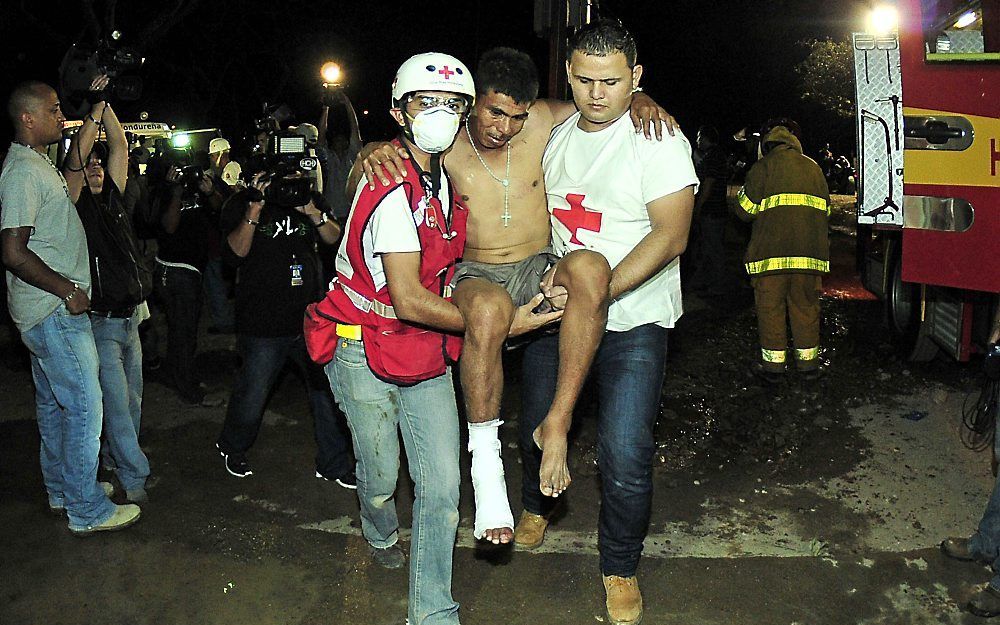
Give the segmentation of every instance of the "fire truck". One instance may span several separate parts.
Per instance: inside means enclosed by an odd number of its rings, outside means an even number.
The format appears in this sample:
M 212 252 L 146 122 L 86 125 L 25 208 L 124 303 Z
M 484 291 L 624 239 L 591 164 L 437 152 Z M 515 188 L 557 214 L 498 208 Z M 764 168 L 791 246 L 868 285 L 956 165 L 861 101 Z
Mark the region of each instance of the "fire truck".
M 882 17 L 897 17 L 896 26 L 854 35 L 859 175 L 858 218 L 859 265 L 865 286 L 883 301 L 887 326 L 913 360 L 928 360 L 943 352 L 962 362 L 985 346 L 1000 287 L 1000 0 L 898 0 Z

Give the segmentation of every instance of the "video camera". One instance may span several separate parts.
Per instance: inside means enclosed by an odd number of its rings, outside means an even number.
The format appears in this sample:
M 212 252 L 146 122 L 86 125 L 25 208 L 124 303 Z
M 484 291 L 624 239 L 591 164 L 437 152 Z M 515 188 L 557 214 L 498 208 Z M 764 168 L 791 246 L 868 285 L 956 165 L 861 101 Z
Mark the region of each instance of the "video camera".
M 180 147 L 173 145 L 170 139 L 160 138 L 155 141 L 155 150 L 158 156 L 157 160 L 161 161 L 166 168 L 175 167 L 180 170 L 180 175 L 176 182 L 184 186 L 186 195 L 194 195 L 198 190 L 198 185 L 208 168 L 207 155 L 200 153 L 194 152 L 188 147 Z
M 258 155 L 254 163 L 243 171 L 244 180 L 249 184 L 256 173 L 265 172 L 261 180 L 270 182 L 265 192 L 265 199 L 279 206 L 291 208 L 308 204 L 313 187 L 313 173 L 319 168 L 319 160 L 311 154 L 304 136 L 287 131 L 273 131 L 268 134 L 267 148 L 263 155 Z
M 203 166 L 199 165 L 187 165 L 180 168 L 181 172 L 177 181 L 190 189 L 195 189 L 204 176 L 205 170 Z
M 89 88 L 94 78 L 102 73 L 107 75 L 111 80 L 101 97 L 107 96 L 124 101 L 138 100 L 142 91 L 142 80 L 139 76 L 129 73 L 141 67 L 145 60 L 137 51 L 119 44 L 121 35 L 119 31 L 114 31 L 110 38 L 100 40 L 96 47 L 89 47 L 79 44 L 73 44 L 66 53 L 60 66 L 59 77 L 59 92 L 63 111 L 74 117 L 81 117 L 89 111 L 91 94 Z

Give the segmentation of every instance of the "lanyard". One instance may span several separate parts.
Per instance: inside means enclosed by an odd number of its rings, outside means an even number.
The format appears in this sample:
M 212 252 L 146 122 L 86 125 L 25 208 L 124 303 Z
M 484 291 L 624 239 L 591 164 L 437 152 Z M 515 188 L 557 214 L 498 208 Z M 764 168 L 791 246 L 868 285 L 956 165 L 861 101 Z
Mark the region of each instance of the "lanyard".
M 446 215 L 439 197 L 440 189 L 440 154 L 431 154 L 431 172 L 424 171 L 417 162 L 405 141 L 401 140 L 400 143 L 407 152 L 414 167 L 417 171 L 423 191 L 427 214 L 425 220 L 429 227 L 437 229 L 445 240 L 450 240 L 457 235 L 451 231 L 452 216 L 452 210 Z

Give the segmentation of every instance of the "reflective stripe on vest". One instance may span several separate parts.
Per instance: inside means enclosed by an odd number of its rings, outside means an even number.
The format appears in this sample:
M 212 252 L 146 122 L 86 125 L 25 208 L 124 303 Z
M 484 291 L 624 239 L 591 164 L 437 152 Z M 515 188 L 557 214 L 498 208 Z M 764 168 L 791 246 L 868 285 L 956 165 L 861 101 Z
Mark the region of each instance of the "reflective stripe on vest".
M 795 350 L 796 359 L 799 361 L 804 361 L 817 360 L 819 351 L 818 345 L 817 347 L 798 349 Z
M 741 188 L 737 196 L 739 204 L 744 211 L 751 215 L 755 215 L 765 210 L 779 206 L 804 206 L 820 210 L 829 215 L 830 211 L 827 201 L 821 197 L 805 194 L 786 193 L 773 195 L 762 199 L 759 203 L 755 203 L 745 194 L 745 188 Z
M 367 298 L 350 287 L 342 281 L 338 280 L 339 285 L 359 310 L 366 312 L 373 312 L 382 317 L 390 319 L 397 319 L 395 312 L 393 307 L 377 300 Z
M 745 266 L 748 273 L 752 275 L 777 270 L 810 270 L 822 272 L 829 272 L 829 261 L 816 259 L 809 257 L 775 257 L 746 263 Z
M 763 348 L 761 350 L 762 359 L 766 362 L 771 363 L 786 363 L 786 350 L 771 350 Z

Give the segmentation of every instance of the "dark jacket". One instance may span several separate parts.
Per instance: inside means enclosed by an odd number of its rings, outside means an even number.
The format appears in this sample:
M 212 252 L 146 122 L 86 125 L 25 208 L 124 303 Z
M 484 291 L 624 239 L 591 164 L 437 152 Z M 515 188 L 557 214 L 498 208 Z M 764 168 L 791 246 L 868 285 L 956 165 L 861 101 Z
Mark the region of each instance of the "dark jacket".
M 762 141 L 769 148 L 768 153 L 751 168 L 739 193 L 737 215 L 745 221 L 753 221 L 752 233 L 745 257 L 747 272 L 752 275 L 776 273 L 825 273 L 829 271 L 829 241 L 828 236 L 829 190 L 821 169 L 813 160 L 803 155 L 800 141 L 784 126 L 776 126 Z
M 136 306 L 146 299 L 152 289 L 152 274 L 139 250 L 136 235 L 131 221 L 126 214 L 122 194 L 112 180 L 107 177 L 102 194 L 95 197 L 85 185 L 76 205 L 87 236 L 92 278 L 91 308 L 98 312 L 120 311 Z

